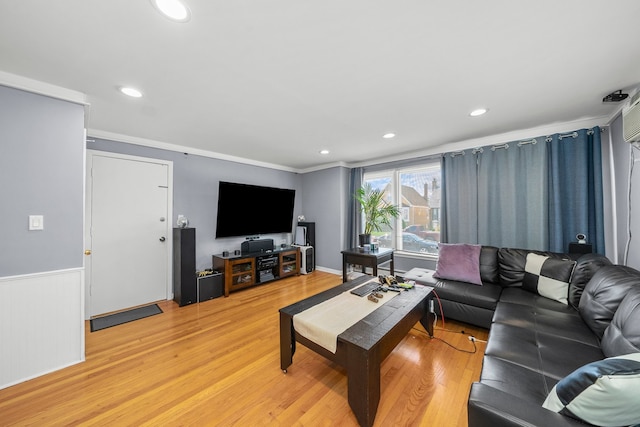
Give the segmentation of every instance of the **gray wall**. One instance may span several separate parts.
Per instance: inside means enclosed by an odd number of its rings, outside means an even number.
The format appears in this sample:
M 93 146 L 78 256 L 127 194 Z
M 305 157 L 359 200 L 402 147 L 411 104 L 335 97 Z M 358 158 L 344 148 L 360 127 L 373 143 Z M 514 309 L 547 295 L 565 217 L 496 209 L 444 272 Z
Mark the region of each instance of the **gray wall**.
M 0 201 L 0 277 L 83 267 L 84 108 L 80 105 L 6 87 L 0 85 Z M 44 231 L 28 231 L 28 215 L 44 215 Z
M 610 126 L 612 149 L 616 204 L 616 219 L 617 259 L 612 259 L 615 263 L 624 264 L 625 249 L 629 239 L 628 226 L 630 218 L 632 236 L 629 246 L 629 254 L 626 264 L 640 270 L 640 150 L 634 148 L 623 140 L 622 133 L 622 117 L 618 116 Z M 634 150 L 636 160 L 631 181 L 631 195 L 629 191 L 629 177 L 631 150 Z
M 219 180 L 292 189 L 296 190 L 296 197 L 294 213 L 294 224 L 301 211 L 301 179 L 299 174 L 200 156 L 118 142 L 96 139 L 86 144 L 88 149 L 173 161 L 174 190 L 173 210 L 174 228 L 178 215 L 185 215 L 189 220 L 189 227 L 196 227 L 196 265 L 198 269 L 211 268 L 212 262 L 211 256 L 226 250 L 232 251 L 239 248 L 244 237 L 215 239 Z M 238 213 L 250 219 L 252 215 L 260 215 L 261 209 L 268 209 L 268 206 L 252 206 L 249 200 L 245 206 L 238 206 Z M 272 238 L 277 246 L 282 242 L 292 243 L 292 236 L 289 232 L 284 234 L 260 236 Z
M 303 213 L 307 221 L 316 222 L 316 262 L 318 266 L 340 271 L 342 270 L 342 258 L 341 251 L 346 248 L 346 231 L 347 217 L 346 194 L 348 186 L 349 169 L 342 167 L 336 167 L 308 173 L 302 175 L 303 201 Z

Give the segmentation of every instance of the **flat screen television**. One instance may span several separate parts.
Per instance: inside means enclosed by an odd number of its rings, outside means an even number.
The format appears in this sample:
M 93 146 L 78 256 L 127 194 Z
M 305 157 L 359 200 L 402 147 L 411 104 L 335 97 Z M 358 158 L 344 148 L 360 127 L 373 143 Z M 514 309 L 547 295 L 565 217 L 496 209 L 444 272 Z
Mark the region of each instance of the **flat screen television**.
M 292 229 L 295 197 L 295 190 L 235 183 L 220 181 L 219 184 L 216 238 L 242 236 L 249 236 L 274 233 L 290 233 Z

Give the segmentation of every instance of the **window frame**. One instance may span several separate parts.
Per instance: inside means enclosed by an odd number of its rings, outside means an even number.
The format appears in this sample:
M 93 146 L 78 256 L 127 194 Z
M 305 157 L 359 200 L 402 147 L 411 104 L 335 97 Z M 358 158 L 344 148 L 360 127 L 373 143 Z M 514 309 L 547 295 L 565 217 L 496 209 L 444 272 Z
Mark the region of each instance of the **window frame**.
M 415 164 L 404 166 L 391 167 L 387 169 L 378 169 L 371 171 L 364 171 L 362 178 L 363 185 L 367 182 L 372 180 L 390 178 L 390 193 L 394 204 L 400 207 L 402 212 L 402 203 L 401 176 L 404 174 L 409 174 L 413 172 L 420 172 L 431 169 L 437 169 L 440 173 L 440 188 L 442 188 L 442 167 L 439 160 L 433 159 L 420 164 Z M 415 257 L 423 259 L 437 260 L 438 254 L 425 253 L 407 250 L 398 248 L 403 241 L 403 212 L 393 221 L 393 226 L 390 233 L 393 237 L 392 246 L 395 252 L 404 256 Z M 364 223 L 363 217 L 361 222 Z

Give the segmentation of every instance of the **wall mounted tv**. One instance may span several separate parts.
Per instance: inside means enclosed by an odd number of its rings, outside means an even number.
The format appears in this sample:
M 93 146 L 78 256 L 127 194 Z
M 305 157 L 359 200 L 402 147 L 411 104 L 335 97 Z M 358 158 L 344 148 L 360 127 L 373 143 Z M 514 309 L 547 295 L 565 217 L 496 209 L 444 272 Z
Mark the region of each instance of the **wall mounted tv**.
M 295 190 L 235 183 L 220 181 L 219 184 L 216 238 L 240 236 L 252 236 L 260 234 L 279 233 L 290 233 L 292 229 L 295 195 Z

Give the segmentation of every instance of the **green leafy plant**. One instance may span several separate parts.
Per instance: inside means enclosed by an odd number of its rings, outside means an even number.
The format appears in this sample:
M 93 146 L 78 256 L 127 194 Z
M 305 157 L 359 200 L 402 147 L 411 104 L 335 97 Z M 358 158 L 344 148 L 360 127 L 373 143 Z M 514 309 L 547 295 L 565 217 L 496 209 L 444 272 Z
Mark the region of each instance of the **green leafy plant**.
M 398 206 L 391 204 L 384 200 L 384 191 L 379 189 L 375 189 L 368 183 L 357 190 L 354 196 L 359 203 L 361 211 L 364 215 L 365 219 L 365 223 L 364 234 L 370 234 L 374 231 L 382 231 L 383 226 L 392 227 L 392 220 L 400 215 L 400 210 Z

